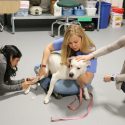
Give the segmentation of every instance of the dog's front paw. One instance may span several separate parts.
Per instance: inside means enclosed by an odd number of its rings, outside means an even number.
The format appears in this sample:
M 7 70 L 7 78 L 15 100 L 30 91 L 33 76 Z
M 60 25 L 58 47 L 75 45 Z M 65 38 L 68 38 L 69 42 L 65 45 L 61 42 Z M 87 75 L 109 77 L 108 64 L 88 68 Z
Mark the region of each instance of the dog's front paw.
M 30 91 L 31 86 L 28 87 L 28 88 L 24 90 L 24 94 L 28 94 Z
M 48 104 L 49 102 L 49 98 L 47 97 L 45 97 L 44 102 L 44 104 Z
M 88 99 L 89 101 L 90 97 L 87 87 L 85 87 L 84 90 L 84 96 L 87 101 Z
M 89 94 L 84 94 L 86 100 L 90 100 L 90 98 Z
M 30 87 L 33 88 L 35 91 L 36 89 L 37 91 L 38 83 L 34 84 Z

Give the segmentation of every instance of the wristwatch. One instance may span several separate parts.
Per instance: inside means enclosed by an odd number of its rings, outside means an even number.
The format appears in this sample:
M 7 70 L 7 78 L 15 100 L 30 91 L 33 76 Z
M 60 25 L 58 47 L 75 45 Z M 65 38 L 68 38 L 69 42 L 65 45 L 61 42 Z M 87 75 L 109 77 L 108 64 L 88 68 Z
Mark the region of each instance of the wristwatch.
M 112 75 L 111 77 L 111 81 L 114 81 L 115 79 Z

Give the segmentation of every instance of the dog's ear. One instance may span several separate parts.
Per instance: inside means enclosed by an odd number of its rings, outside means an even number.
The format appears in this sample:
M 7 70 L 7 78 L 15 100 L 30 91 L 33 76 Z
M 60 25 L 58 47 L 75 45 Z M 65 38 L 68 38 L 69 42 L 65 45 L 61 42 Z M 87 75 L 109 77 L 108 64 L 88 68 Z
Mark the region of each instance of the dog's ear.
M 72 58 L 71 60 L 71 58 L 67 58 L 67 64 L 69 68 Z
M 70 64 L 71 62 L 71 60 L 75 58 L 73 55 L 71 58 L 70 56 L 67 60 Z

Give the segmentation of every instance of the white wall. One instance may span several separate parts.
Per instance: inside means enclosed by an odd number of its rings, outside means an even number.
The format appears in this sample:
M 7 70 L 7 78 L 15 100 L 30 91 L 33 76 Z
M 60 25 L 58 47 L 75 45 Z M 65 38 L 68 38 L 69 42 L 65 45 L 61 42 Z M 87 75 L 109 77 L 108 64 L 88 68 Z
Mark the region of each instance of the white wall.
M 123 0 L 102 0 L 106 2 L 112 3 L 112 6 L 116 6 L 122 8 L 123 2 Z
M 112 0 L 112 4 L 113 6 L 117 6 L 121 8 L 122 8 L 123 2 L 123 0 Z
M 123 0 L 101 0 L 107 2 L 112 3 L 112 6 L 116 6 L 121 8 L 123 4 Z M 76 0 L 79 2 L 83 4 L 85 4 L 85 1 L 87 0 Z

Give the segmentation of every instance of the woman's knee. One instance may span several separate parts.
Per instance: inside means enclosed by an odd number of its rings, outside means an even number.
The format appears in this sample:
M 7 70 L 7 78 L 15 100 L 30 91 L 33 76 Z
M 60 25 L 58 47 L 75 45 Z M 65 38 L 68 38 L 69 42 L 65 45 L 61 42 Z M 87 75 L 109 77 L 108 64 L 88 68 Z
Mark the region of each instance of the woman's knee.
M 54 90 L 54 92 L 56 92 L 60 94 L 69 95 L 76 94 L 80 91 L 79 90 L 78 86 L 74 80 L 58 80 L 55 85 Z

